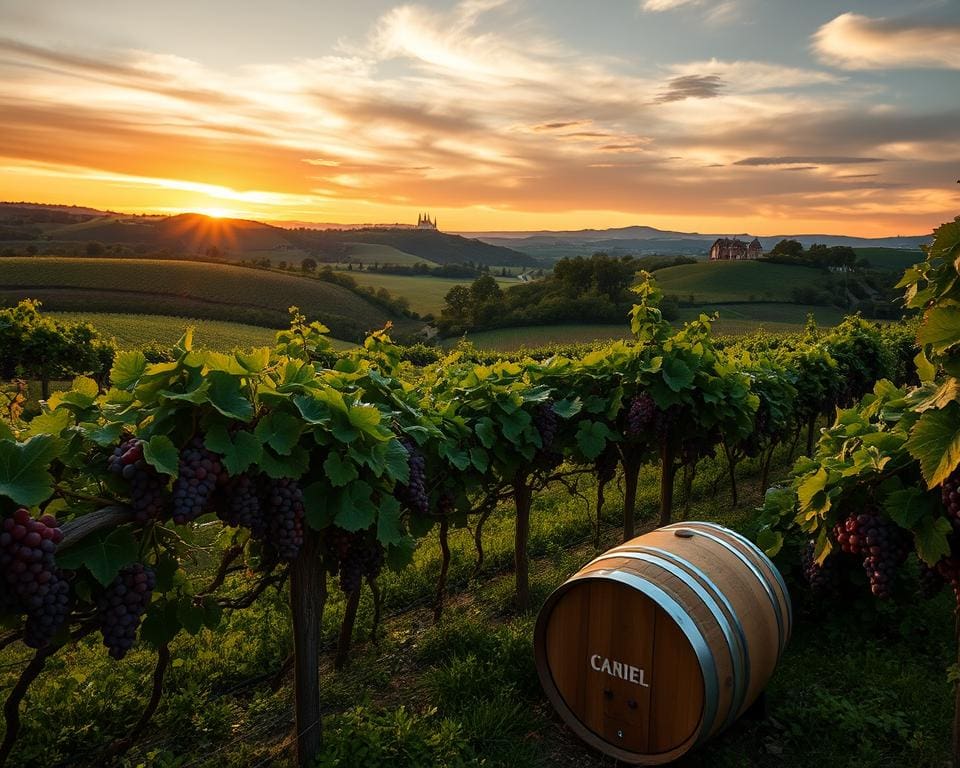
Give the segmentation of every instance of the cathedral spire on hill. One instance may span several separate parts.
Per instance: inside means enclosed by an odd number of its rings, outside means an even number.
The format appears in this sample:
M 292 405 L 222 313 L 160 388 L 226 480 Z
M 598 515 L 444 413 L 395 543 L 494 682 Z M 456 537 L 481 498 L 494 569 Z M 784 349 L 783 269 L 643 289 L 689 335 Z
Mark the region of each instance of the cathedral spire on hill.
M 420 214 L 418 218 L 417 227 L 419 229 L 437 230 L 437 222 L 435 218 L 431 221 L 429 214 Z

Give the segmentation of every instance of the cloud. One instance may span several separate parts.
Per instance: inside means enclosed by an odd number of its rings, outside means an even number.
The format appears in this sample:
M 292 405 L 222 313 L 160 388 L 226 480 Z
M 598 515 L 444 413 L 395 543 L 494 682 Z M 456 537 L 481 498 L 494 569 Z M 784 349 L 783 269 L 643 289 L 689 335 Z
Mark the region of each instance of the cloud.
M 706 99 L 717 97 L 724 86 L 723 80 L 717 75 L 686 75 L 673 78 L 669 82 L 665 91 L 656 98 L 657 102 L 663 103 L 683 100 L 690 98 Z
M 960 69 L 960 23 L 923 23 L 906 17 L 897 19 L 875 18 L 848 12 L 821 26 L 813 36 L 812 48 L 822 61 L 845 69 L 858 70 L 913 68 Z
M 840 165 L 883 162 L 883 158 L 847 156 L 798 156 L 764 157 L 747 157 L 737 161 L 732 165 L 746 166 L 796 165 L 801 164 L 834 165 Z
M 674 10 L 683 6 L 700 5 L 706 0 L 642 0 L 641 5 L 642 10 L 648 12 L 661 12 Z
M 728 84 L 731 91 L 743 93 L 756 93 L 812 86 L 835 85 L 843 82 L 844 78 L 832 73 L 819 70 L 787 66 L 766 62 L 750 60 L 719 60 L 715 58 L 707 60 L 701 60 L 672 65 L 669 70 L 677 76 L 699 76 L 712 75 L 720 78 Z

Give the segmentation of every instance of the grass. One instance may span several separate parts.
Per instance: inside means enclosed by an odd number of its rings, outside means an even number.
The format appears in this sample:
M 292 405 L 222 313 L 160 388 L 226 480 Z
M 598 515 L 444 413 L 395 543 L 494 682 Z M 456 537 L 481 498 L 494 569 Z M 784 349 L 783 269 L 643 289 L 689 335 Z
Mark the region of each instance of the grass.
M 144 259 L 107 259 L 54 257 L 32 258 L 0 258 L 0 302 L 8 304 L 25 297 L 42 299 L 48 310 L 171 315 L 280 327 L 287 325 L 289 305 L 298 305 L 310 318 L 317 318 L 330 325 L 336 336 L 346 329 L 352 332 L 379 328 L 392 318 L 388 313 L 346 288 L 310 278 L 222 264 Z
M 628 325 L 572 324 L 514 327 L 469 333 L 465 337 L 479 349 L 507 351 L 543 346 L 548 344 L 587 343 L 598 340 L 630 338 L 630 330 Z M 445 346 L 453 346 L 460 341 L 459 337 L 444 340 Z
M 321 683 L 327 743 L 320 767 L 483 766 L 490 768 L 613 768 L 614 762 L 587 748 L 564 727 L 542 695 L 533 667 L 532 638 L 535 611 L 551 591 L 597 553 L 592 544 L 591 484 L 581 486 L 582 499 L 557 486 L 535 496 L 530 542 L 533 613 L 519 615 L 510 610 L 512 519 L 509 508 L 498 510 L 485 527 L 486 561 L 479 578 L 471 579 L 475 554 L 468 530 L 452 532 L 451 592 L 442 622 L 432 626 L 429 607 L 439 560 L 434 537 L 423 540 L 409 569 L 381 577 L 387 617 L 376 644 L 368 641 L 373 609 L 366 591 L 360 605 L 352 665 L 337 674 L 324 657 Z M 947 763 L 952 692 L 944 671 L 952 659 L 951 599 L 945 594 L 930 602 L 880 609 L 870 602 L 845 604 L 842 610 L 810 602 L 794 584 L 795 634 L 767 690 L 767 712 L 759 719 L 743 719 L 683 761 L 682 765 L 733 768 L 830 766 L 834 768 L 912 767 L 940 768 Z M 124 764 L 202 768 L 262 765 L 291 766 L 285 736 L 289 732 L 292 686 L 288 678 L 275 693 L 267 681 L 289 651 L 291 639 L 283 595 L 268 591 L 252 610 L 227 613 L 224 631 L 179 636 L 173 648 L 174 664 L 154 723 Z M 121 663 L 112 662 L 96 643 L 89 640 L 55 659 L 31 692 L 22 743 L 13 757 L 17 765 L 103 764 L 95 750 L 125 732 L 143 701 L 154 655 L 141 644 Z M 690 503 L 689 518 L 713 520 L 748 531 L 752 510 L 761 498 L 756 462 L 746 461 L 739 469 L 742 503 L 733 508 L 725 483 L 725 465 L 711 460 L 702 464 Z M 641 476 L 639 510 L 643 526 L 651 526 L 657 498 L 656 474 L 648 467 Z M 601 550 L 616 544 L 620 496 L 615 483 L 608 491 Z M 322 636 L 332 643 L 343 611 L 343 598 L 334 587 L 323 621 Z M 8 687 L 23 649 L 8 648 L 0 653 L 0 685 Z M 781 451 L 774 470 L 781 475 L 789 464 Z
M 844 316 L 844 312 L 838 308 L 784 303 L 737 303 L 735 304 L 706 304 L 693 307 L 684 307 L 679 310 L 678 321 L 689 321 L 704 313 L 709 315 L 718 312 L 720 316 L 714 327 L 717 333 L 723 335 L 738 335 L 754 332 L 761 328 L 771 332 L 790 332 L 803 329 L 808 314 L 812 314 L 819 326 L 826 327 L 838 324 Z
M 400 250 L 392 246 L 384 244 L 356 243 L 348 243 L 347 252 L 352 261 L 364 264 L 391 264 L 402 265 L 425 264 L 435 266 L 434 262 Z
M 451 288 L 457 285 L 468 285 L 474 281 L 469 278 L 442 278 L 425 276 L 392 275 L 355 270 L 346 272 L 361 286 L 367 286 L 377 289 L 384 288 L 393 295 L 407 298 L 412 310 L 420 314 L 432 313 L 438 316 L 444 305 L 444 298 Z M 503 287 L 520 284 L 516 278 L 503 278 L 497 277 L 497 280 Z
M 745 301 L 754 302 L 759 301 L 790 302 L 792 297 L 791 292 L 794 288 L 822 289 L 825 277 L 820 270 L 797 266 L 748 261 L 731 262 L 706 262 L 666 268 L 656 272 L 657 283 L 666 294 L 678 296 L 686 301 L 691 295 L 696 303 L 710 303 Z
M 918 250 L 878 247 L 853 248 L 858 259 L 863 258 L 870 262 L 873 267 L 897 272 L 901 272 L 916 263 L 924 260 L 924 255 L 922 251 Z
M 273 346 L 276 330 L 246 324 L 159 315 L 132 315 L 86 312 L 49 312 L 52 317 L 73 322 L 80 321 L 89 322 L 105 336 L 115 338 L 120 349 L 135 349 L 154 343 L 169 345 L 174 344 L 189 325 L 194 328 L 194 346 L 222 351 L 263 346 Z M 350 343 L 333 340 L 334 346 L 339 349 L 353 347 Z

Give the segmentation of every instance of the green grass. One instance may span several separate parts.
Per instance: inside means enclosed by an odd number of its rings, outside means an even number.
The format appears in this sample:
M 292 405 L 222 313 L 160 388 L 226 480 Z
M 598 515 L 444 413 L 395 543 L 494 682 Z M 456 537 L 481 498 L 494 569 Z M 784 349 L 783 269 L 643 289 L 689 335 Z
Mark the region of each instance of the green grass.
M 388 313 L 346 288 L 310 278 L 223 264 L 143 259 L 97 259 L 52 257 L 34 258 L 0 258 L 0 303 L 9 304 L 26 297 L 41 299 L 48 310 L 157 314 L 220 320 L 283 328 L 287 321 L 287 308 L 297 304 L 310 318 L 318 318 L 330 326 L 337 336 L 348 330 L 348 338 L 361 331 L 379 328 L 392 318 Z
M 746 301 L 753 302 L 760 301 L 789 302 L 792 298 L 791 291 L 795 288 L 823 289 L 825 278 L 823 271 L 804 267 L 749 261 L 737 262 L 706 262 L 666 268 L 656 272 L 656 281 L 666 294 L 677 296 L 687 301 L 692 294 L 694 302 L 705 303 Z
M 853 248 L 858 259 L 863 258 L 869 261 L 874 268 L 900 272 L 918 262 L 923 261 L 924 255 L 922 251 L 896 248 L 874 247 Z
M 403 265 L 424 264 L 434 266 L 434 262 L 400 250 L 392 246 L 383 244 L 357 243 L 348 243 L 347 252 L 352 261 L 364 264 L 390 264 Z
M 551 344 L 584 343 L 600 340 L 626 338 L 630 338 L 630 330 L 628 325 L 572 324 L 514 327 L 469 333 L 465 337 L 478 348 L 503 351 L 513 351 L 524 347 L 529 348 Z M 459 337 L 444 340 L 445 346 L 453 346 L 460 341 Z
M 194 345 L 221 351 L 227 351 L 237 348 L 246 348 L 273 345 L 276 330 L 246 324 L 158 315 L 131 315 L 87 312 L 49 312 L 50 316 L 63 320 L 91 322 L 104 336 L 115 338 L 120 349 L 136 349 L 152 343 L 171 345 L 176 342 L 187 326 L 194 327 Z M 351 343 L 333 340 L 334 346 L 339 349 L 353 347 Z
M 346 273 L 355 279 L 359 285 L 372 287 L 376 289 L 384 288 L 393 295 L 407 298 L 413 311 L 423 314 L 432 313 L 438 316 L 444 305 L 444 298 L 451 288 L 457 285 L 468 285 L 474 281 L 469 278 L 441 278 L 426 276 L 393 275 L 353 270 Z M 502 288 L 520 283 L 516 278 L 498 278 Z
M 790 332 L 803 329 L 808 314 L 812 314 L 819 326 L 826 327 L 838 324 L 844 316 L 844 312 L 838 308 L 782 303 L 739 303 L 737 304 L 706 304 L 694 307 L 684 307 L 679 310 L 678 322 L 692 320 L 704 313 L 710 315 L 717 311 L 721 317 L 714 327 L 717 333 L 724 335 L 738 335 L 755 332 L 761 328 L 771 332 Z
M 386 619 L 375 643 L 369 642 L 373 605 L 365 589 L 358 616 L 352 664 L 336 673 L 323 655 L 321 689 L 327 747 L 319 766 L 379 768 L 464 765 L 491 768 L 611 768 L 613 761 L 586 747 L 564 727 L 542 694 L 533 666 L 532 637 L 535 613 L 548 594 L 598 552 L 592 544 L 592 481 L 583 482 L 580 499 L 559 486 L 535 496 L 530 539 L 533 612 L 519 615 L 510 609 L 513 519 L 509 507 L 498 509 L 485 526 L 485 564 L 478 579 L 471 578 L 475 555 L 469 530 L 451 532 L 450 594 L 442 622 L 432 626 L 429 606 L 440 561 L 434 535 L 422 540 L 410 569 L 381 576 Z M 945 669 L 953 660 L 951 596 L 944 594 L 934 601 L 885 608 L 869 601 L 836 605 L 813 603 L 794 582 L 795 634 L 767 689 L 767 712 L 759 719 L 743 719 L 683 761 L 682 765 L 741 768 L 829 766 L 833 768 L 940 768 L 947 764 L 952 696 Z M 225 613 L 225 630 L 179 636 L 171 649 L 174 660 L 155 721 L 123 764 L 207 768 L 216 766 L 291 765 L 286 737 L 290 727 L 292 684 L 289 677 L 276 693 L 268 682 L 289 651 L 291 640 L 284 595 L 269 589 L 252 610 Z M 145 700 L 154 654 L 142 643 L 121 663 L 113 662 L 92 638 L 54 659 L 30 693 L 21 745 L 12 758 L 15 765 L 99 764 L 97 750 L 125 733 Z M 749 531 L 752 510 L 761 500 L 756 461 L 745 461 L 739 469 L 741 504 L 732 506 L 723 463 L 709 460 L 700 465 L 687 519 L 707 519 Z M 616 544 L 622 498 L 615 482 L 608 489 L 600 551 Z M 652 468 L 642 470 L 638 509 L 643 529 L 653 526 L 658 484 Z M 328 643 L 335 639 L 345 601 L 333 582 L 321 632 Z M 10 686 L 23 648 L 0 650 L 0 686 Z M 788 463 L 782 450 L 774 465 L 775 478 L 786 471 Z M 234 588 L 242 590 L 243 574 L 229 577 Z

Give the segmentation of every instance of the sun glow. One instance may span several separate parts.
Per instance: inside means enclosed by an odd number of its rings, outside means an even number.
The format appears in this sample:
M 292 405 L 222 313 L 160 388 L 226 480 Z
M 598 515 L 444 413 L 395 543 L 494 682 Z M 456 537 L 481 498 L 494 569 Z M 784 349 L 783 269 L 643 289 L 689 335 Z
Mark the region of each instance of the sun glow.
M 236 212 L 231 209 L 223 207 L 206 207 L 197 209 L 198 213 L 214 218 L 236 218 Z

